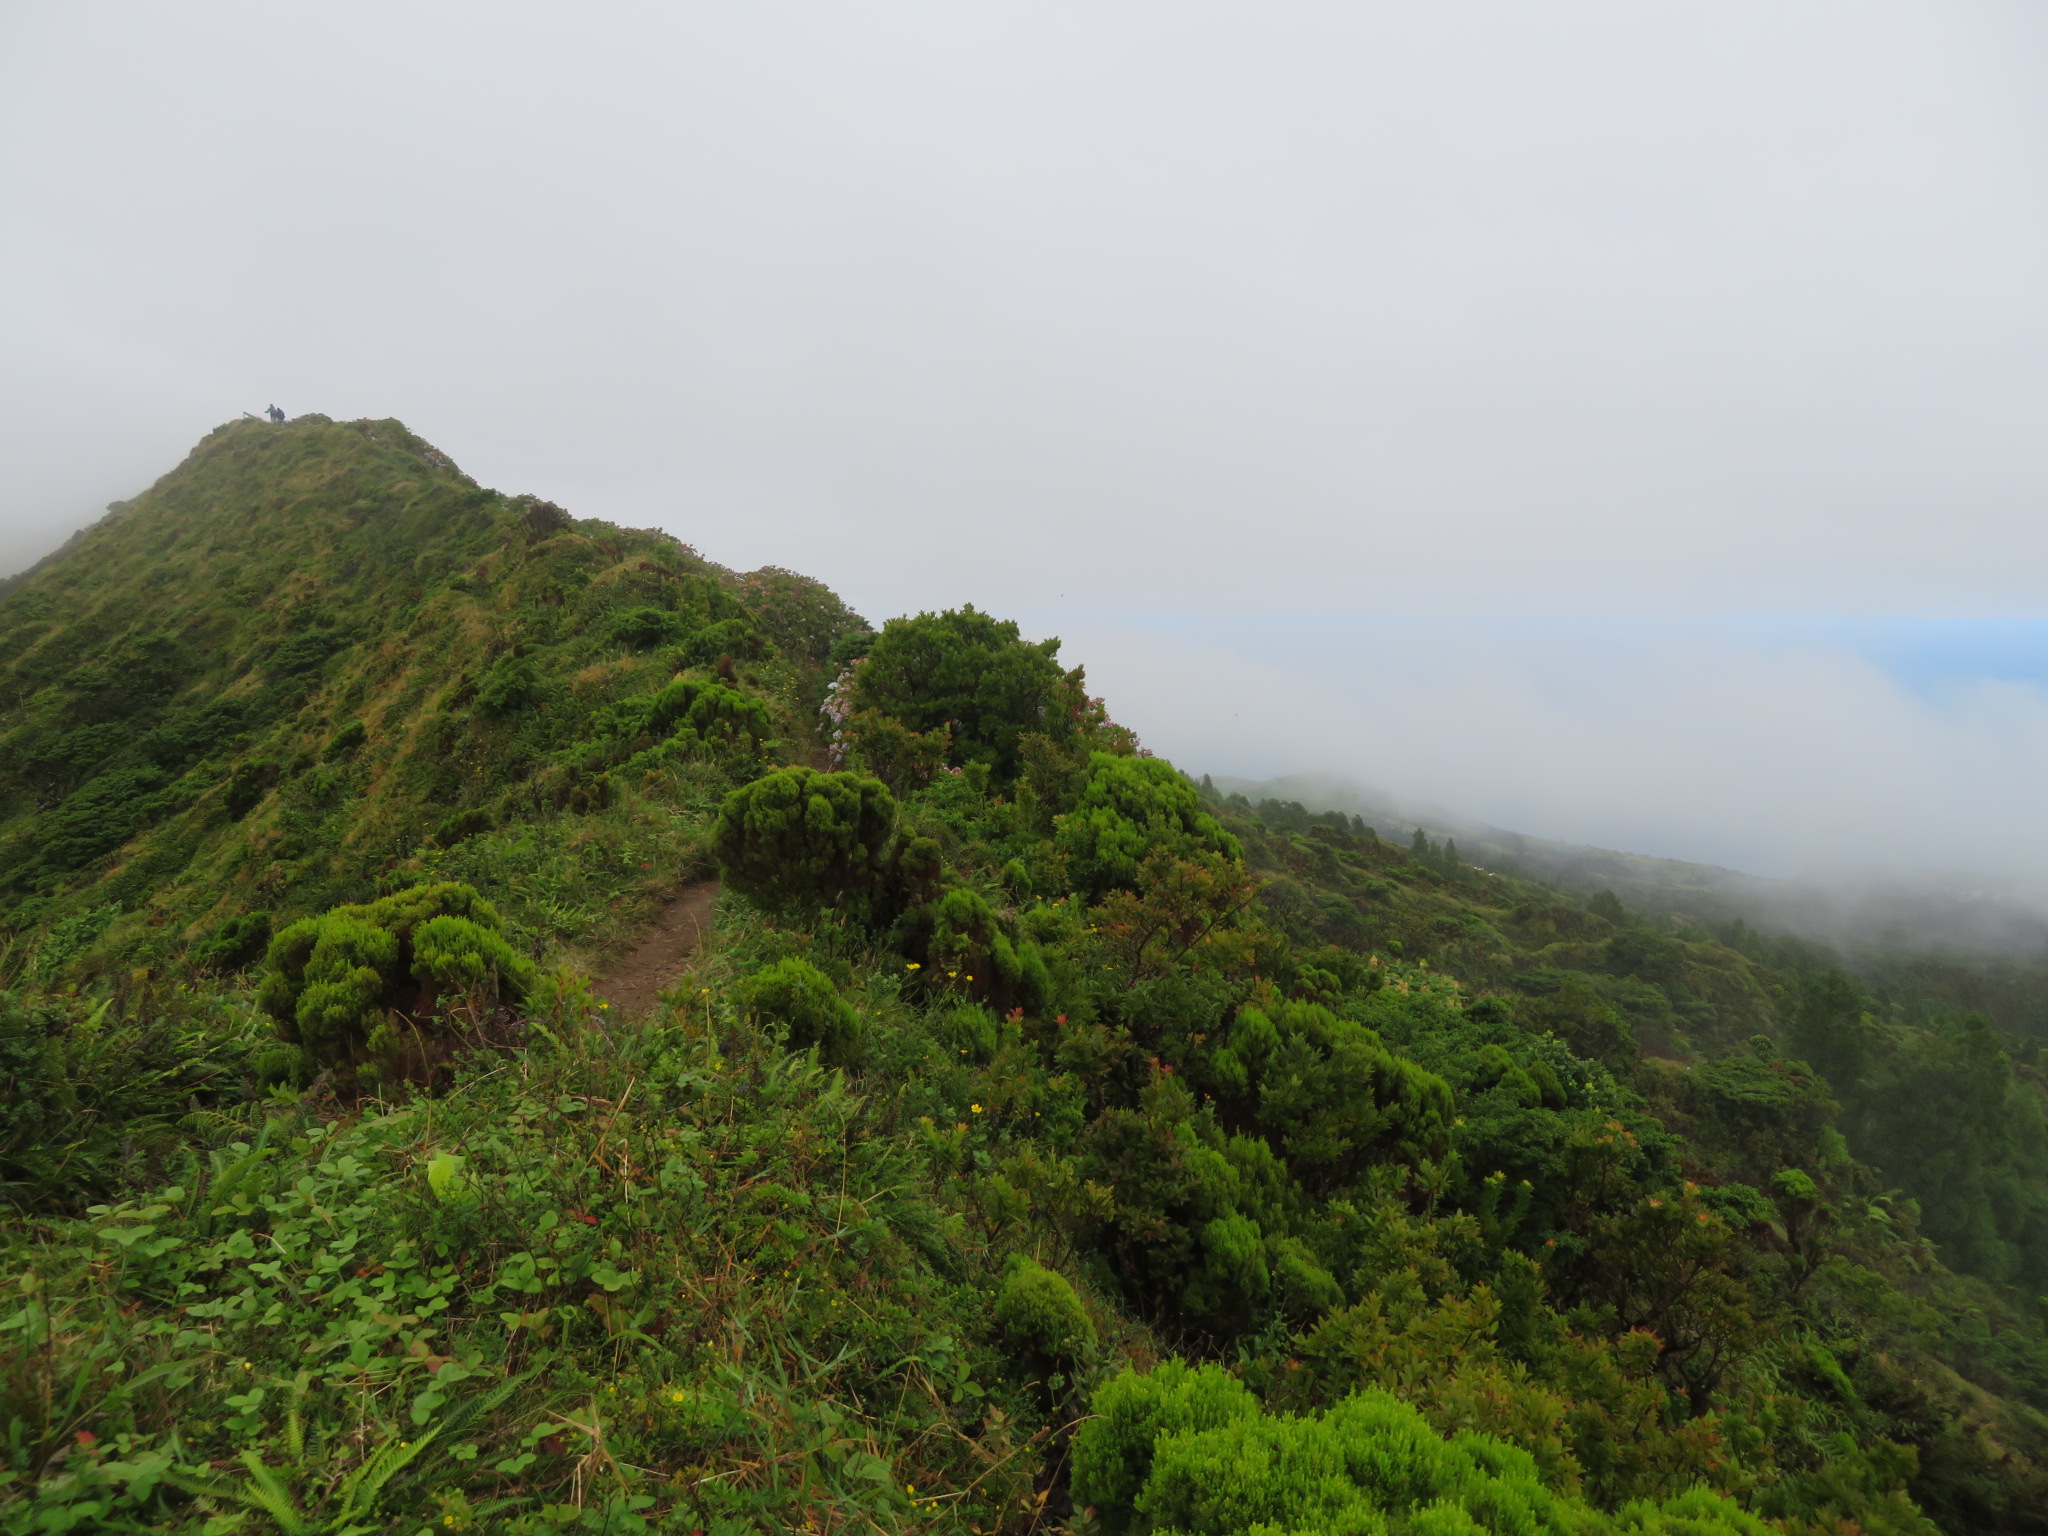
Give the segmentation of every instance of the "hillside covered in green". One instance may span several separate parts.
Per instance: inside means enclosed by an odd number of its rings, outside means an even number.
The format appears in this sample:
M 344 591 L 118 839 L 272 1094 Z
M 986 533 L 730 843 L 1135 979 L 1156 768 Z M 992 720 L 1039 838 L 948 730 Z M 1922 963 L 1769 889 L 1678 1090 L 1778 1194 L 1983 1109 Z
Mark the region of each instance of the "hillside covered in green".
M 868 625 L 819 584 L 784 571 L 728 572 L 680 544 L 479 487 L 395 421 L 228 426 L 0 597 L 0 1531 L 1051 1532 L 1193 1536 L 1765 1536 L 2048 1531 L 2048 1137 L 2034 1043 L 1903 965 L 1884 973 L 1738 922 L 1707 926 L 1475 867 L 1426 837 L 1389 842 L 1355 816 L 1221 794 L 1146 753 L 1051 642 L 966 607 Z M 650 1011 L 613 1006 L 605 978 L 665 904 L 718 878 L 716 930 Z

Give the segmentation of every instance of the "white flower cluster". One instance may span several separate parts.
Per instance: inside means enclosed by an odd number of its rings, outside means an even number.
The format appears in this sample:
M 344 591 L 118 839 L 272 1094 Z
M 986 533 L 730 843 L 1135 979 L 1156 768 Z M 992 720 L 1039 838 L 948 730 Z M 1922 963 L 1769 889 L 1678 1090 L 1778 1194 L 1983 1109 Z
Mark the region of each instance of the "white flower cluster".
M 839 675 L 828 689 L 820 712 L 830 724 L 827 752 L 829 761 L 835 770 L 843 767 L 848 744 L 845 738 L 845 725 L 853 710 L 851 694 L 853 678 L 862 661 L 857 660 Z

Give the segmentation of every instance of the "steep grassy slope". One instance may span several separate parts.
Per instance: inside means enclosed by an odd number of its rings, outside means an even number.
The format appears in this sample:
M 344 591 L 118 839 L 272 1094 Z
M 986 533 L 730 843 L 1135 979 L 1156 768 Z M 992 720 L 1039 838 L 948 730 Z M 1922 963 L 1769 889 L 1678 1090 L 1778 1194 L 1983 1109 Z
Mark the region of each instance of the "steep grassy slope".
M 165 960 L 248 912 L 295 914 L 371 894 L 417 854 L 543 807 L 597 805 L 606 764 L 564 755 L 598 709 L 691 667 L 724 667 L 756 686 L 795 751 L 815 736 L 804 697 L 852 616 L 817 585 L 776 571 L 738 579 L 664 536 L 578 522 L 552 506 L 484 491 L 399 423 L 302 420 L 282 428 L 247 421 L 219 429 L 175 473 L 107 517 L 0 606 L 0 919 L 43 940 L 30 965 L 53 976 L 80 951 Z
M 392 422 L 223 428 L 182 468 L 0 599 L 8 807 L 7 990 L 0 993 L 0 1172 L 15 1210 L 0 1241 L 0 1529 L 1148 1532 L 1896 1536 L 2048 1529 L 2048 1352 L 2023 1257 L 2002 1271 L 1965 1206 L 2031 1195 L 2014 1146 L 1947 1173 L 1954 1209 L 1909 1201 L 1848 1152 L 1833 1085 L 1922 1076 L 1976 1119 L 2034 1085 L 1984 1034 L 1927 1032 L 1937 1054 L 1913 1058 L 1840 976 L 1462 862 L 1428 841 L 1395 847 L 1350 817 L 1207 795 L 1120 730 L 1046 643 L 967 608 L 866 627 L 818 586 L 777 570 L 735 577 L 674 544 L 477 488 Z M 683 878 L 717 867 L 725 878 L 714 939 L 650 1018 L 617 1019 L 590 988 L 588 962 Z M 1923 1125 L 1873 1087 L 1850 1112 Z

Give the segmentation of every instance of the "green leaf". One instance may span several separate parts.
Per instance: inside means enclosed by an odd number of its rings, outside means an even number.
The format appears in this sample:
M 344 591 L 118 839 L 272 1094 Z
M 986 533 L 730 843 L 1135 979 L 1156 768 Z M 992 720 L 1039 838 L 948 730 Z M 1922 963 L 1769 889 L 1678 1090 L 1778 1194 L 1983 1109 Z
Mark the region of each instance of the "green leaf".
M 468 1192 L 468 1181 L 463 1172 L 465 1160 L 460 1156 L 446 1152 L 437 1152 L 428 1160 L 426 1168 L 429 1187 L 438 1199 L 445 1203 L 451 1203 L 465 1197 Z

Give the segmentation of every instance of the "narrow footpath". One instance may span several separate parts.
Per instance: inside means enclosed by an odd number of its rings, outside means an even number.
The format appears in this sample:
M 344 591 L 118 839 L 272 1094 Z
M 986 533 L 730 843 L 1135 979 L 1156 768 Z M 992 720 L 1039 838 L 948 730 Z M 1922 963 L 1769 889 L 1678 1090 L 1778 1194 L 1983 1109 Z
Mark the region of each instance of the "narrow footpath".
M 639 1016 L 653 1011 L 663 990 L 677 985 L 712 926 L 719 882 L 713 878 L 687 886 L 663 909 L 646 935 L 596 981 L 596 992 L 622 1016 Z

